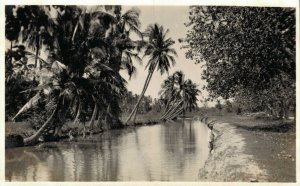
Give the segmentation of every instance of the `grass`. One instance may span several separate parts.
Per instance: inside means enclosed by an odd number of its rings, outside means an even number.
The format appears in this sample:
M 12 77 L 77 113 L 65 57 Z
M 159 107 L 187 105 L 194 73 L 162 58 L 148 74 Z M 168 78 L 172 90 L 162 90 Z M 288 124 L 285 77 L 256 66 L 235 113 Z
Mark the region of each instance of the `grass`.
M 150 124 L 154 124 L 159 122 L 159 118 L 161 117 L 161 113 L 159 112 L 149 112 L 145 114 L 137 114 L 136 118 L 134 123 L 128 123 L 131 124 L 135 125 Z M 129 115 L 130 114 L 123 114 L 120 119 L 121 119 L 122 123 L 124 123 L 124 125 L 126 121 Z
M 251 130 L 272 131 L 276 132 L 277 131 L 285 132 L 285 130 L 288 130 L 290 126 L 294 123 L 294 120 L 273 119 L 267 118 L 258 118 L 250 116 L 237 115 L 233 114 L 226 114 L 222 115 L 215 115 L 210 117 L 219 121 L 229 123 L 236 126 L 240 128 Z
M 295 120 L 273 120 L 253 117 L 249 116 L 237 115 L 234 113 L 220 113 L 211 109 L 209 110 L 203 110 L 190 112 L 186 112 L 185 117 L 206 116 L 219 121 L 222 122 L 230 123 L 238 127 L 251 130 L 259 130 L 282 131 L 287 130 L 290 125 Z M 16 133 L 14 134 L 20 134 L 25 137 L 29 135 L 35 133 L 28 122 L 5 122 L 5 135 Z M 129 125 L 147 125 L 159 123 L 159 119 L 163 113 L 161 112 L 152 111 L 145 114 L 138 114 L 134 123 L 129 123 Z M 123 114 L 120 118 L 124 124 L 127 118 L 128 118 L 129 114 Z M 65 127 L 69 128 L 73 128 L 72 122 L 67 122 Z

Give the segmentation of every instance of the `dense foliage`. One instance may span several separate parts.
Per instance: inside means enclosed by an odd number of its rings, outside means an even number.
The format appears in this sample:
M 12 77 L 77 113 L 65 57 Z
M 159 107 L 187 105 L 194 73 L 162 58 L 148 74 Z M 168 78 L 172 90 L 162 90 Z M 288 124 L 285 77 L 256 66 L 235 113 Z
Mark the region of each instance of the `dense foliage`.
M 172 119 L 176 117 L 183 112 L 183 116 L 187 110 L 191 112 L 191 111 L 197 108 L 197 100 L 198 102 L 197 96 L 198 96 L 200 92 L 201 91 L 197 89 L 197 85 L 194 83 L 189 79 L 185 79 L 184 75 L 182 71 L 176 71 L 176 72 L 167 78 L 162 85 L 161 97 L 160 98 L 164 104 L 165 112 L 165 113 L 162 118 L 168 119 Z
M 62 126 L 68 118 L 74 120 L 74 124 L 78 121 L 84 122 L 90 119 L 89 128 L 100 127 L 112 128 L 120 126 L 119 116 L 120 112 L 120 100 L 126 91 L 125 80 L 119 75 L 119 70 L 126 69 L 131 77 L 134 72 L 133 58 L 140 60 L 135 49 L 139 46 L 139 42 L 132 41 L 128 35 L 132 31 L 140 35 L 139 11 L 135 9 L 130 9 L 122 15 L 121 6 L 46 6 L 6 6 L 6 38 L 13 43 L 6 56 L 6 77 L 7 91 L 15 90 L 12 83 L 19 80 L 10 78 L 17 76 L 20 71 L 24 79 L 34 80 L 38 83 L 33 87 L 22 87 L 17 90 L 34 94 L 25 105 L 18 112 L 13 119 L 21 116 L 25 111 L 38 106 L 39 102 L 45 101 L 50 104 L 51 109 L 46 109 L 49 104 L 39 105 L 45 110 L 53 110 L 47 117 L 40 117 L 42 125 L 36 134 L 25 140 L 25 143 L 31 143 L 37 140 L 39 136 L 52 131 L 53 135 L 59 135 Z M 30 61 L 29 57 L 34 58 L 35 64 L 30 66 Z M 14 92 L 7 92 L 6 95 L 19 95 Z M 10 104 L 12 99 L 8 96 L 5 101 Z M 12 50 L 16 47 L 17 51 Z
M 274 7 L 270 8 L 252 7 L 217 7 L 213 6 L 209 7 L 191 6 L 189 14 L 189 22 L 185 25 L 190 29 L 186 37 L 188 51 L 186 54 L 187 57 L 194 60 L 198 63 L 204 63 L 205 69 L 201 77 L 207 81 L 207 89 L 212 97 L 235 98 L 239 100 L 243 99 L 260 106 L 262 110 L 267 110 L 270 114 L 280 116 L 288 114 L 285 113 L 295 100 L 295 79 L 296 75 L 295 60 L 296 47 L 295 42 L 295 9 L 291 8 L 280 8 Z M 282 114 L 275 114 L 281 112 Z
M 134 94 L 130 91 L 126 93 L 121 102 L 121 109 L 123 113 L 124 114 L 128 114 L 134 109 L 135 105 L 137 102 L 139 98 L 140 97 L 136 94 Z M 152 99 L 151 96 L 143 96 L 143 97 L 139 105 L 137 110 L 137 114 L 143 114 L 147 113 L 152 110 L 152 105 L 154 104 Z

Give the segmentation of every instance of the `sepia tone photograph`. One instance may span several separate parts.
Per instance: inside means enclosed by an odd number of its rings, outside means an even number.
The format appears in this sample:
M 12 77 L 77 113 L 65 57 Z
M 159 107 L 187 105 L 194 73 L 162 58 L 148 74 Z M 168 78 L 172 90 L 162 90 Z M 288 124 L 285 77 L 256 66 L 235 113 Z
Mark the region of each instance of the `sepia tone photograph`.
M 54 5 L 6 4 L 4 28 L 5 34 L 5 114 L 5 182 L 137 182 L 240 182 L 245 183 L 264 182 L 296 183 L 296 16 L 296 6 L 269 6 L 173 5 Z

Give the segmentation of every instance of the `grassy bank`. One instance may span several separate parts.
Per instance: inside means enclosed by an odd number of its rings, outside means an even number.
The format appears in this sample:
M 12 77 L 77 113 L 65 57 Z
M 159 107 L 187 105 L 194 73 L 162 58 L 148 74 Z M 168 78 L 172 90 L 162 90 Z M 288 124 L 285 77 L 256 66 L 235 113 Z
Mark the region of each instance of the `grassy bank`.
M 159 117 L 160 119 L 161 113 L 159 112 L 149 112 L 145 114 L 137 114 L 136 117 L 134 124 L 132 121 L 127 124 L 133 125 L 137 125 L 150 124 L 155 124 L 159 122 Z M 130 114 L 123 114 L 120 118 L 121 122 L 125 124 L 126 121 L 129 115 Z
M 5 136 L 7 136 L 13 134 L 18 134 L 22 136 L 24 139 L 24 137 L 28 137 L 34 134 L 36 132 L 35 131 L 31 126 L 29 122 L 5 122 Z M 148 125 L 155 124 L 159 122 L 160 113 L 156 112 L 148 112 L 150 113 L 142 114 L 137 114 L 135 122 L 130 122 L 127 124 L 131 126 Z M 70 129 L 73 129 L 74 127 L 73 123 L 69 121 L 64 125 L 63 130 L 66 131 Z M 129 114 L 125 114 L 120 117 L 121 122 L 122 122 L 126 127 L 125 122 Z M 84 125 L 79 124 L 75 127 L 79 130 L 82 130 L 83 126 Z M 88 123 L 88 121 L 86 124 L 87 128 Z

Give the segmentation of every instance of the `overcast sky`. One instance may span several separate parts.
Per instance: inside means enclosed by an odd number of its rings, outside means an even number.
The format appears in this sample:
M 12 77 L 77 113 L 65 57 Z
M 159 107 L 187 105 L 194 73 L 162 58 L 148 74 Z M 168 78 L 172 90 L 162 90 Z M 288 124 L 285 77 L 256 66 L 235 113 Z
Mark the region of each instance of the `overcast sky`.
M 138 7 L 141 11 L 140 19 L 141 23 L 141 31 L 144 31 L 149 24 L 159 23 L 159 25 L 163 25 L 165 29 L 169 29 L 168 37 L 171 37 L 175 42 L 174 47 L 177 52 L 178 56 L 176 59 L 176 65 L 170 69 L 169 75 L 178 70 L 182 70 L 186 76 L 184 77 L 190 79 L 197 84 L 200 90 L 205 82 L 201 78 L 202 69 L 201 68 L 202 64 L 196 64 L 192 61 L 185 58 L 185 50 L 181 49 L 182 44 L 178 42 L 178 38 L 184 38 L 187 32 L 187 28 L 183 25 L 188 21 L 188 17 L 189 7 L 187 6 L 140 6 Z M 141 93 L 148 71 L 144 69 L 147 62 L 144 58 L 142 66 L 136 63 L 137 73 L 135 77 L 133 77 L 129 81 L 125 72 L 120 72 L 126 80 L 128 80 L 128 89 L 134 93 L 139 94 Z M 152 77 L 151 81 L 145 95 L 149 95 L 154 98 L 158 98 L 160 89 L 163 82 L 168 76 L 167 74 L 161 75 L 159 71 L 156 71 Z M 123 6 L 121 10 L 124 12 L 132 7 L 131 6 Z M 208 94 L 202 90 L 204 97 Z

